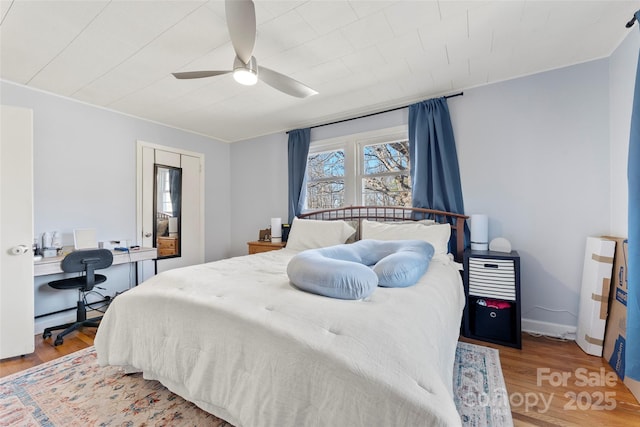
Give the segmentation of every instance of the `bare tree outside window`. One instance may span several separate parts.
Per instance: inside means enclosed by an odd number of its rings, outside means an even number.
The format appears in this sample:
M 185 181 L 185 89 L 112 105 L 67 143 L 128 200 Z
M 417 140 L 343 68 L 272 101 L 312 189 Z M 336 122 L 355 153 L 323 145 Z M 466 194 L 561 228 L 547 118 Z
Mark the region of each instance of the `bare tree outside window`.
M 348 146 L 326 151 L 313 153 L 308 156 L 306 182 L 306 209 L 314 210 L 335 208 L 357 203 L 369 206 L 412 206 L 408 139 L 400 139 L 387 142 L 359 146 L 355 141 Z M 353 170 L 354 166 L 345 164 L 345 150 L 349 151 L 349 156 L 355 156 L 360 166 L 359 171 Z M 347 192 L 346 185 L 356 185 L 355 189 L 350 187 Z M 345 192 L 349 194 L 349 200 L 346 200 Z
M 411 188 L 409 162 L 409 145 L 407 140 L 364 146 L 363 151 L 364 163 L 362 181 L 362 200 L 364 205 L 393 206 L 411 206 Z
M 309 155 L 307 163 L 307 186 L 306 203 L 308 209 L 326 209 L 340 207 L 344 206 L 344 176 L 345 172 L 344 155 L 344 151 L 340 150 L 332 151 Z

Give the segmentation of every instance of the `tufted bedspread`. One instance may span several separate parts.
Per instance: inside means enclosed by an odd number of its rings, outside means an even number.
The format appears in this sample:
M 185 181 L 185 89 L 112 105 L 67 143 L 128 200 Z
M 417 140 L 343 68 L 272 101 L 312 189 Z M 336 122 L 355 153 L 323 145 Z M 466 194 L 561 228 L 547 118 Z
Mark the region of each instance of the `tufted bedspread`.
M 237 427 L 248 426 L 414 426 L 461 425 L 452 396 L 452 371 L 464 300 L 462 282 L 456 265 L 443 255 L 434 257 L 427 272 L 416 285 L 408 288 L 378 288 L 365 300 L 339 300 L 308 293 L 294 288 L 289 282 L 286 272 L 287 263 L 296 252 L 285 249 L 167 271 L 115 298 L 102 321 L 95 340 L 99 364 L 119 365 L 131 372 L 143 372 L 145 378 L 158 380 L 174 392 Z

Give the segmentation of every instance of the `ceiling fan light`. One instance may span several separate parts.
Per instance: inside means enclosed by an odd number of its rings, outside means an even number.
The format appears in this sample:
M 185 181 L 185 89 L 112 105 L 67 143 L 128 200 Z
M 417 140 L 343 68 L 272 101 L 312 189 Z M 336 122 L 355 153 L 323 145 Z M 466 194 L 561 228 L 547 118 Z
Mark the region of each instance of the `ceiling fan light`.
M 241 84 L 246 85 L 256 85 L 258 78 L 258 68 L 256 59 L 252 56 L 248 63 L 245 63 L 236 56 L 234 61 L 233 72 L 233 76 L 236 81 Z
M 257 74 L 252 70 L 242 68 L 238 68 L 234 70 L 233 75 L 234 79 L 239 83 L 248 86 L 256 84 L 258 79 Z

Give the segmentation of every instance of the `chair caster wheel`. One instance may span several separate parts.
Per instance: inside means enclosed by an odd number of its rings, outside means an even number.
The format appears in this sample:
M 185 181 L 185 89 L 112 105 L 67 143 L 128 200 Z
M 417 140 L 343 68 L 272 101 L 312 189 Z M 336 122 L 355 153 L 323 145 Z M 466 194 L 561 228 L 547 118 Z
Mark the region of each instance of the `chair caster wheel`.
M 44 332 L 42 336 L 44 340 L 45 339 L 48 338 L 52 336 L 51 332 Z
M 59 337 L 57 337 L 54 342 L 54 346 L 62 345 L 63 343 L 63 338 Z

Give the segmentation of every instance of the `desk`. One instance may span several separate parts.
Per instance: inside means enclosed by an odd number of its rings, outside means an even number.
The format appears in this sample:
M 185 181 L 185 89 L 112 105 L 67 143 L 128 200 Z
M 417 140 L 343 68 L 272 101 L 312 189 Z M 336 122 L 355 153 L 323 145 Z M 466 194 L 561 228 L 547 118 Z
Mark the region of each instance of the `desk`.
M 113 251 L 113 261 L 112 265 L 131 263 L 137 264 L 139 261 L 152 260 L 157 258 L 157 248 L 147 248 L 143 247 L 136 250 L 130 250 L 129 252 Z M 38 261 L 34 261 L 34 276 L 39 276 L 63 273 L 60 264 L 64 256 L 59 256 L 53 257 L 44 258 Z M 138 283 L 138 273 L 136 267 L 136 286 Z

